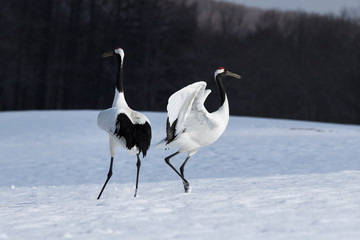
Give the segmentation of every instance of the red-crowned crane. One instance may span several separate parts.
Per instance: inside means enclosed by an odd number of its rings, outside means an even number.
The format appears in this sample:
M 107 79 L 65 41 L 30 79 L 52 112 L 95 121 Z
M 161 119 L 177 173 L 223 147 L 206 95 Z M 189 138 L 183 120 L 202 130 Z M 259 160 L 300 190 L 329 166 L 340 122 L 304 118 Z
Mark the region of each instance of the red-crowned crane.
M 137 158 L 137 164 L 136 162 L 137 169 L 136 184 L 134 197 L 136 197 L 138 188 L 139 174 L 141 163 L 139 155 L 142 153 L 144 158 L 145 157 L 151 141 L 151 127 L 149 119 L 144 115 L 131 109 L 128 105 L 125 99 L 123 85 L 123 70 L 124 52 L 122 48 L 117 48 L 113 51 L 102 54 L 102 57 L 106 57 L 115 56 L 118 61 L 118 69 L 116 77 L 116 85 L 115 94 L 112 106 L 113 107 L 100 112 L 97 119 L 98 126 L 109 134 L 110 156 L 111 154 L 110 166 L 106 180 L 97 198 L 99 200 L 106 186 L 112 175 L 112 171 L 113 161 L 116 149 L 121 146 L 127 150 L 131 154 L 136 154 Z
M 189 192 L 189 183 L 184 176 L 184 168 L 189 158 L 197 152 L 200 148 L 211 144 L 217 140 L 223 133 L 228 123 L 229 117 L 229 108 L 227 96 L 222 81 L 223 76 L 231 76 L 240 79 L 239 75 L 230 72 L 221 67 L 214 72 L 214 77 L 220 91 L 221 105 L 217 111 L 209 113 L 203 104 L 212 90 L 206 89 L 206 82 L 200 81 L 189 85 L 176 92 L 170 96 L 167 107 L 168 115 L 166 126 L 166 136 L 157 146 L 166 148 L 174 148 L 178 149 L 175 153 L 165 158 L 165 162 L 179 175 L 183 182 L 185 192 Z M 170 159 L 181 152 L 189 153 L 180 168 L 180 172 L 170 163 Z

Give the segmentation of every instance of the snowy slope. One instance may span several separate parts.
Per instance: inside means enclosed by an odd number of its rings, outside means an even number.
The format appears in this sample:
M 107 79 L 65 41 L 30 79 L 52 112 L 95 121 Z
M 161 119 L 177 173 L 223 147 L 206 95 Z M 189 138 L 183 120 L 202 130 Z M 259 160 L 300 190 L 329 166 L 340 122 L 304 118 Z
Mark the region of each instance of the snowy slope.
M 110 159 L 108 149 L 108 136 L 96 127 L 97 111 L 30 111 L 26 112 L 0 112 L 0 239 L 223 239 L 360 239 L 360 127 L 356 126 L 282 120 L 231 117 L 228 127 L 223 136 L 214 144 L 201 150 L 190 159 L 185 169 L 185 174 L 192 187 L 191 194 L 184 194 L 181 180 L 164 162 L 163 158 L 174 152 L 151 148 L 147 156 L 142 162 L 138 198 L 133 198 L 136 169 L 136 159 L 120 150 L 115 158 L 113 176 L 100 201 L 96 199 L 107 174 Z M 164 136 L 166 113 L 146 113 L 152 123 L 154 145 Z M 186 155 L 182 154 L 173 159 L 174 165 L 180 166 Z
M 300 10 L 308 12 L 318 13 L 322 14 L 335 13 L 335 14 L 339 12 L 344 8 L 357 8 L 360 6 L 358 0 L 325 0 L 327 1 L 321 0 L 262 0 L 226 0 L 226 1 L 244 5 L 257 7 L 267 9 L 293 10 L 292 11 Z

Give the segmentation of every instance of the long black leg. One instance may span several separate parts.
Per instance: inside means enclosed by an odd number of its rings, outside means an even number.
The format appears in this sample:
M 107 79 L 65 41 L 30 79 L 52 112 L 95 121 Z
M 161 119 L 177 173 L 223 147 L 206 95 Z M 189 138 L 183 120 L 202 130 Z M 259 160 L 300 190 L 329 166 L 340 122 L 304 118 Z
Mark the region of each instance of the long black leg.
M 139 154 L 137 154 L 137 162 L 136 167 L 137 165 L 137 170 L 136 185 L 134 197 L 138 196 L 137 195 L 138 185 L 139 175 L 141 163 L 139 156 Z
M 189 185 L 188 181 L 182 176 L 170 162 L 170 159 L 176 155 L 180 153 L 178 152 L 175 153 L 165 158 L 165 162 L 180 176 L 183 181 L 185 187 L 185 184 Z
M 112 175 L 113 158 L 114 157 L 111 157 L 110 167 L 109 170 L 106 181 L 105 182 L 99 195 L 97 199 L 101 199 L 100 198 L 106 186 Z
M 188 156 L 183 163 L 180 168 L 180 172 L 183 178 L 185 179 L 184 174 L 184 168 L 187 162 L 190 157 L 191 156 Z M 187 182 L 183 181 L 184 189 L 186 193 L 189 192 L 189 183 L 186 181 Z

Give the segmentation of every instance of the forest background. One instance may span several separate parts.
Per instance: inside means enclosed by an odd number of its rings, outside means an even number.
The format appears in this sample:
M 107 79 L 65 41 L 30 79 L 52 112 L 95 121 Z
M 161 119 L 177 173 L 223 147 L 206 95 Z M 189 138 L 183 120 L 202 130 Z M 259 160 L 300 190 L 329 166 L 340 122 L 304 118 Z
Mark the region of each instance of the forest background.
M 211 112 L 219 106 L 219 97 L 213 77 L 214 70 L 221 66 L 242 76 L 241 80 L 232 79 L 224 80 L 230 103 L 230 114 L 236 115 L 294 119 L 329 122 L 360 124 L 360 9 L 343 9 L 340 13 L 323 15 L 294 11 L 261 10 L 231 3 L 208 0 L 64 0 L 18 0 L 12 1 L 0 0 L 0 110 L 67 109 L 103 109 L 111 106 L 114 90 L 116 63 L 114 58 L 102 59 L 100 54 L 121 46 L 125 51 L 124 78 L 125 93 L 129 106 L 145 111 L 166 111 L 167 98 L 174 92 L 192 82 L 204 80 L 213 91 L 205 105 Z

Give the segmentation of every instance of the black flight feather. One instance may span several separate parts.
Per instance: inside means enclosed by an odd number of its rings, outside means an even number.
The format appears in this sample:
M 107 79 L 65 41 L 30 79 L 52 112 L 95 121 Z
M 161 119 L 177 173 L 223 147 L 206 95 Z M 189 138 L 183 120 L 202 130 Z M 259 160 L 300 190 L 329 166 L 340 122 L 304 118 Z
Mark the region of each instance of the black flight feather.
M 150 145 L 151 141 L 152 134 L 151 131 L 151 127 L 149 123 L 147 122 L 143 123 L 145 124 L 135 124 L 134 127 L 135 144 L 139 149 L 139 151 L 143 153 L 143 157 L 145 157 Z
M 177 119 L 175 120 L 171 126 L 170 127 L 169 118 L 167 118 L 166 127 L 166 133 L 167 135 L 165 140 L 167 141 L 167 144 L 171 142 L 175 139 L 176 136 L 175 135 L 177 120 Z
M 124 137 L 127 149 L 131 149 L 135 146 L 139 148 L 139 152 L 143 152 L 143 157 L 145 157 L 151 141 L 151 129 L 150 125 L 147 121 L 143 124 L 133 124 L 126 114 L 120 113 L 117 118 L 116 123 L 116 127 L 114 135 L 119 138 Z

